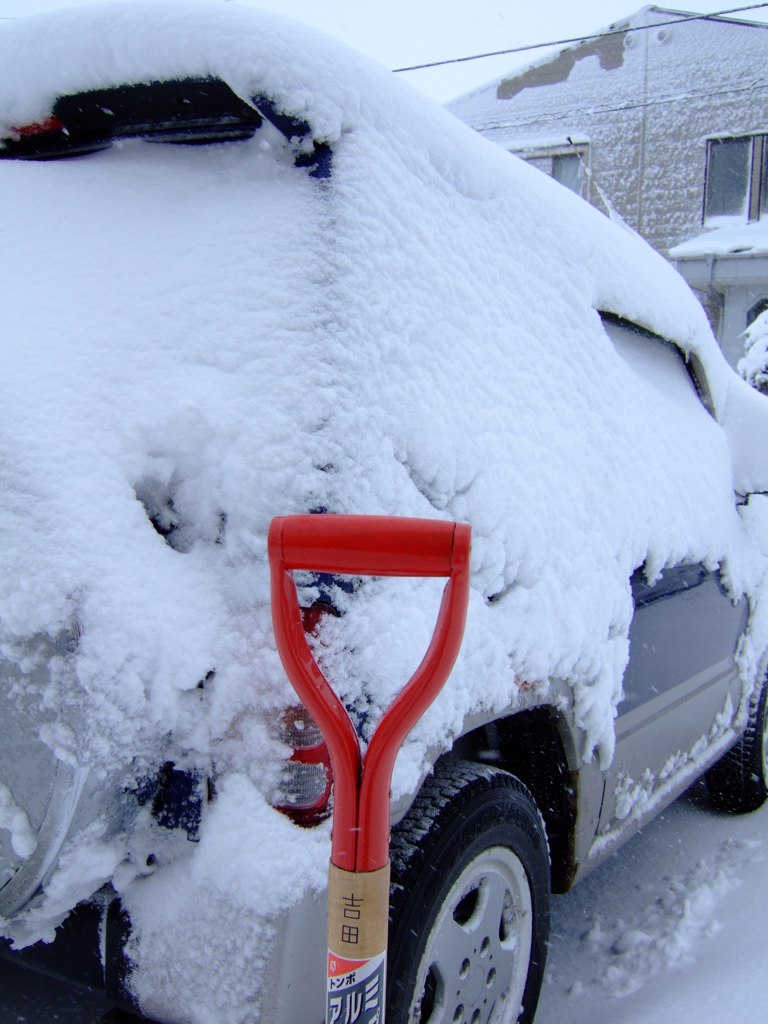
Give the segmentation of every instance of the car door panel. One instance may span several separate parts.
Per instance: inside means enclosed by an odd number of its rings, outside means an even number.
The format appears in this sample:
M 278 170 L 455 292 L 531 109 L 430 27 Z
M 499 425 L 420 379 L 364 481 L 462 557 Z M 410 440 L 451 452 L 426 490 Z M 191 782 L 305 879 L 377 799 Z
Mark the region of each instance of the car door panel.
M 732 603 L 719 580 L 719 573 L 709 573 L 702 565 L 687 564 L 665 570 L 660 579 L 650 586 L 641 571 L 632 577 L 635 612 L 630 631 L 630 658 L 624 678 L 624 698 L 619 706 L 616 724 L 616 752 L 608 776 L 599 830 L 614 829 L 632 815 L 635 820 L 658 785 L 684 766 L 691 754 L 709 734 L 730 695 L 732 707 L 737 708 L 741 687 L 733 657 L 739 637 L 745 628 L 748 611 L 747 602 Z

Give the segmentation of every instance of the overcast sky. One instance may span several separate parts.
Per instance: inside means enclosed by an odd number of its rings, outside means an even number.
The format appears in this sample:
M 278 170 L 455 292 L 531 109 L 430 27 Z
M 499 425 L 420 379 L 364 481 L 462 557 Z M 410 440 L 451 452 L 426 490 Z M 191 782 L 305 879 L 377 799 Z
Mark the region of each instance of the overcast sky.
M 341 39 L 392 69 L 404 66 L 592 33 L 644 6 L 639 0 L 535 0 L 524 4 L 518 0 L 324 0 L 236 0 L 250 6 L 261 7 L 296 18 Z M 525 53 L 491 58 L 404 74 L 413 85 L 442 103 L 547 53 L 543 49 Z M 0 17 L 17 17 L 56 8 L 79 6 L 77 0 L 0 0 Z M 709 13 L 746 4 L 748 0 L 701 1 L 694 5 L 674 9 Z M 741 17 L 768 22 L 768 8 L 740 15 Z M 152 0 L 156 3 L 173 3 L 179 0 Z

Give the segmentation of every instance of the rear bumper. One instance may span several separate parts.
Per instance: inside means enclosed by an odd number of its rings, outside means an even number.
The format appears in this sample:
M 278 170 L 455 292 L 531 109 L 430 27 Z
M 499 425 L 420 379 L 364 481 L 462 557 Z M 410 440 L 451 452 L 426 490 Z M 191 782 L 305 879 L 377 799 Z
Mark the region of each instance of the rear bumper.
M 275 923 L 275 937 L 264 967 L 261 1008 L 261 1021 L 265 1024 L 321 1024 L 325 1018 L 327 894 L 307 892 L 299 903 L 292 906 Z
M 56 940 L 50 944 L 39 942 L 20 951 L 11 950 L 9 941 L 0 939 L 0 957 L 46 975 L 96 991 L 102 990 L 118 1005 L 135 1012 L 141 1012 L 130 992 L 130 963 L 125 959 L 124 948 L 130 933 L 130 922 L 118 896 L 106 887 L 89 900 L 77 906 L 57 931 Z M 274 921 L 274 937 L 263 964 L 260 1019 L 263 1024 L 320 1024 L 324 1021 L 327 894 L 309 893 Z

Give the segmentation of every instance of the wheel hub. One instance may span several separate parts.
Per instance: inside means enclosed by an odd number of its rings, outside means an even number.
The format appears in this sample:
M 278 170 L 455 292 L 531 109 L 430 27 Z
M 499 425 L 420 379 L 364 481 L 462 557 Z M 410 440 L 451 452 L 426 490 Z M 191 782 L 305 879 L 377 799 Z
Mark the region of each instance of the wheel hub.
M 451 888 L 441 907 L 427 941 L 421 963 L 409 1020 L 421 1024 L 510 1024 L 518 1015 L 525 987 L 532 940 L 532 913 L 529 883 L 523 866 L 513 851 L 505 847 L 495 847 L 485 851 L 469 864 Z

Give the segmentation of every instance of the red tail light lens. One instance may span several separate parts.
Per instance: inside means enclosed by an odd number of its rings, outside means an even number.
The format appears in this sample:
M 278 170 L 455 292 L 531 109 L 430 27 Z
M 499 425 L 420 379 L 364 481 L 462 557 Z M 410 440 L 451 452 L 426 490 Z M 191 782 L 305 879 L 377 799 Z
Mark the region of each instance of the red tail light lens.
M 279 725 L 280 739 L 287 745 L 293 747 L 293 753 L 283 768 L 277 809 L 289 816 L 296 823 L 305 826 L 314 825 L 327 818 L 331 813 L 330 802 L 332 782 L 330 759 L 327 746 L 316 724 L 303 705 L 297 705 L 287 709 L 283 714 Z
M 324 738 L 318 727 L 305 707 L 301 704 L 287 708 L 281 717 L 279 732 L 281 741 L 296 751 L 314 749 L 324 744 Z
M 54 116 L 50 116 L 45 121 L 38 123 L 34 123 L 14 129 L 17 135 L 24 137 L 29 137 L 46 133 L 46 132 L 64 129 L 64 125 L 59 119 Z
M 318 601 L 309 607 L 301 609 L 302 621 L 304 632 L 310 634 L 315 634 L 323 617 L 329 615 L 333 617 L 338 617 L 338 613 L 329 603 L 322 601 Z
M 310 826 L 325 820 L 331 813 L 332 772 L 329 753 L 324 738 L 317 725 L 305 707 L 300 704 L 288 708 L 281 717 L 278 730 L 280 740 L 293 749 L 293 754 L 283 767 L 280 789 L 279 803 L 275 806 L 299 825 Z M 322 618 L 327 615 L 337 616 L 337 612 L 329 603 L 321 601 L 302 611 L 303 628 L 306 633 L 315 634 Z

